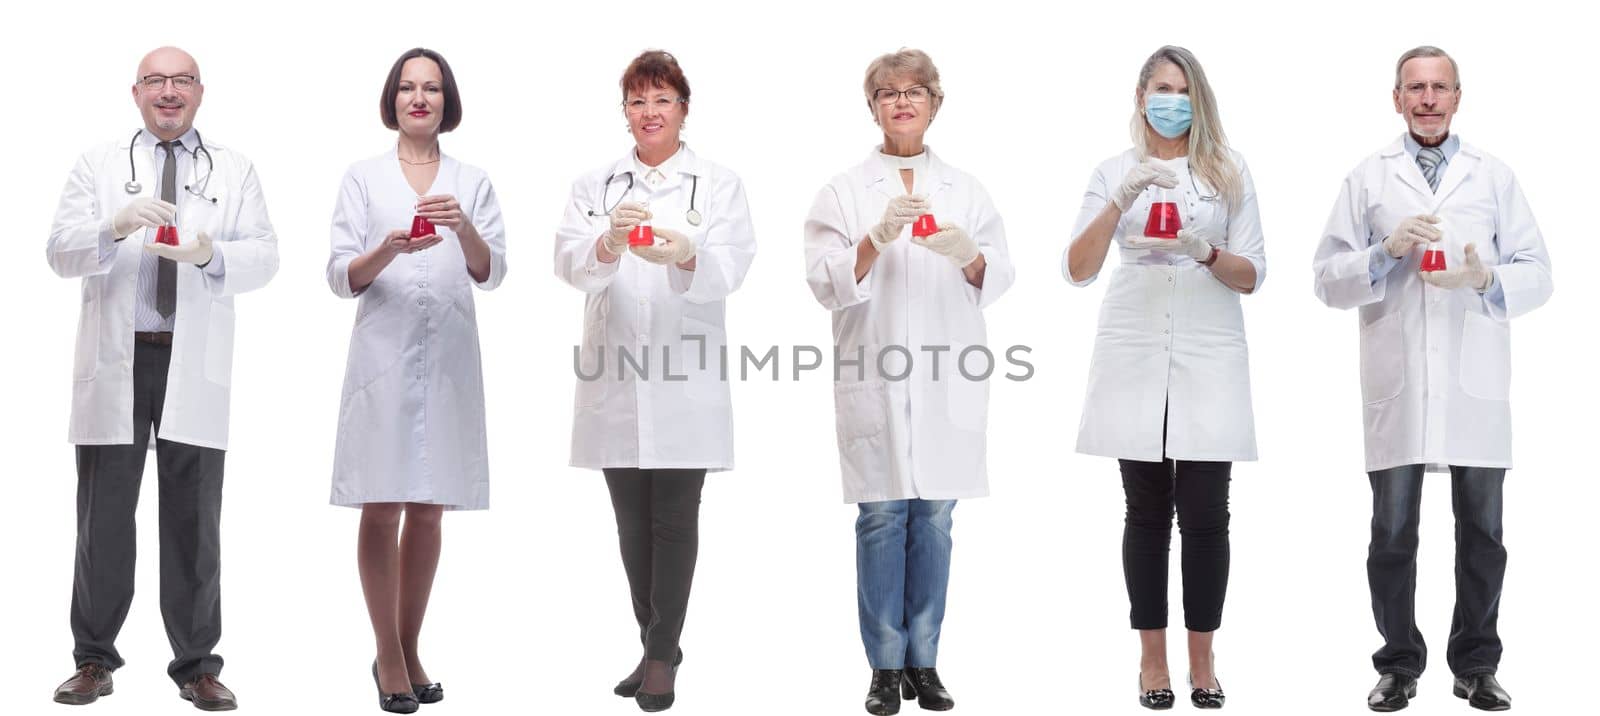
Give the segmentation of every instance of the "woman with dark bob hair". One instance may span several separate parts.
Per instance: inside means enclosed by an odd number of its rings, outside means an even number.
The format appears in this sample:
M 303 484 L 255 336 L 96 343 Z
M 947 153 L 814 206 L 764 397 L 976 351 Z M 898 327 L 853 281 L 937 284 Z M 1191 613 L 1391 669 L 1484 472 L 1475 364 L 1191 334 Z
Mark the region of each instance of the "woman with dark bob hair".
M 733 468 L 732 418 L 729 385 L 721 379 L 717 356 L 725 355 L 724 299 L 741 285 L 756 250 L 743 184 L 735 174 L 696 155 L 680 139 L 690 104 L 690 86 L 674 56 L 654 49 L 636 57 L 621 77 L 621 110 L 635 145 L 626 155 L 575 180 L 555 242 L 554 265 L 556 276 L 586 294 L 573 427 L 571 465 L 603 471 L 615 513 L 621 553 L 644 653 L 636 666 L 613 690 L 617 695 L 634 698 L 643 711 L 661 711 L 673 705 L 675 672 L 683 657 L 679 646 L 697 554 L 700 495 L 706 473 Z M 622 369 L 637 359 L 647 366 L 643 370 Z
M 504 233 L 498 203 L 486 173 L 441 153 L 438 136 L 459 126 L 462 114 L 460 95 L 448 63 L 436 52 L 418 47 L 404 53 L 392 66 L 378 106 L 384 125 L 398 132 L 397 145 L 380 156 L 352 164 L 344 178 L 331 226 L 331 250 L 326 273 L 332 292 L 343 298 L 360 297 L 343 387 L 330 502 L 362 509 L 358 541 L 360 578 L 377 645 L 373 671 L 382 710 L 406 714 L 443 699 L 443 687 L 431 681 L 418 656 L 418 640 L 440 554 L 442 511 L 487 509 L 489 495 L 483 379 L 471 286 L 489 291 L 500 284 L 506 272 Z

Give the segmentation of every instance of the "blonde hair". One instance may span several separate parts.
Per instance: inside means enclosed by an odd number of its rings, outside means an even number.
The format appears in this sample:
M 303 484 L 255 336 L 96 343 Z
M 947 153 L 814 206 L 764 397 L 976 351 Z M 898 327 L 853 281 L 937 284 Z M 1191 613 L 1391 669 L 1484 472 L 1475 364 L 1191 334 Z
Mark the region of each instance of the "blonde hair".
M 1159 63 L 1166 62 L 1175 65 L 1185 76 L 1193 118 L 1188 134 L 1190 169 L 1209 187 L 1222 196 L 1230 208 L 1237 208 L 1242 198 L 1242 185 L 1239 167 L 1233 162 L 1219 117 L 1214 94 L 1196 57 L 1187 49 L 1171 45 L 1161 47 L 1146 60 L 1139 73 L 1137 89 L 1142 96 Z M 1141 157 L 1149 157 L 1149 133 L 1154 131 L 1148 124 L 1145 115 L 1136 101 L 1130 126 L 1134 144 Z
M 883 87 L 889 77 L 897 74 L 911 77 L 915 83 L 927 87 L 932 97 L 930 103 L 930 118 L 937 113 L 944 97 L 937 68 L 926 53 L 916 49 L 902 48 L 895 52 L 882 55 L 872 61 L 866 70 L 863 87 L 869 110 L 876 111 L 876 104 L 873 98 L 876 89 Z

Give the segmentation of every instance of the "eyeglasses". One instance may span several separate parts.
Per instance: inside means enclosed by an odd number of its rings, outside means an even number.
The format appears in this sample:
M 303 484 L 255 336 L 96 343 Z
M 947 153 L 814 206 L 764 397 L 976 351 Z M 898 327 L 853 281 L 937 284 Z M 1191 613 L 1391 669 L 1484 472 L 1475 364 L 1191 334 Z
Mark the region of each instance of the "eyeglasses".
M 1436 95 L 1440 95 L 1455 91 L 1459 88 L 1442 81 L 1436 81 L 1431 83 L 1423 82 L 1414 82 L 1403 85 L 1401 89 L 1409 96 L 1422 96 L 1430 87 Z
M 643 99 L 636 99 L 624 102 L 623 106 L 628 114 L 637 115 L 644 113 L 647 107 L 652 107 L 657 113 L 664 113 L 678 103 L 687 104 L 688 99 L 680 97 L 676 98 L 661 97 L 649 102 Z
M 188 91 L 198 84 L 197 78 L 189 74 L 171 75 L 150 74 L 140 78 L 139 83 L 142 88 L 147 91 L 159 91 L 170 81 L 175 90 Z
M 932 94 L 931 90 L 925 86 L 918 85 L 902 90 L 897 90 L 889 88 L 879 88 L 874 91 L 873 98 L 879 105 L 888 105 L 897 102 L 900 96 L 904 95 L 909 102 L 917 104 L 926 103 Z

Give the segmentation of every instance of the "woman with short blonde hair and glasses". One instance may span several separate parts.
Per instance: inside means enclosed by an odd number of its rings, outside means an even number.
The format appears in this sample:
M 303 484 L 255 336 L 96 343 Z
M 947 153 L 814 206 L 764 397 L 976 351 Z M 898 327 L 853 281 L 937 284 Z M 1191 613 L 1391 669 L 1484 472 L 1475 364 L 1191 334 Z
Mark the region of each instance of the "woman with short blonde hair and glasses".
M 955 704 L 934 670 L 950 568 L 952 512 L 958 499 L 986 495 L 986 380 L 968 376 L 968 371 L 989 375 L 969 353 L 986 347 L 984 309 L 1006 291 L 1014 277 L 1001 220 L 983 187 L 971 176 L 945 163 L 924 145 L 924 135 L 945 100 L 938 71 L 925 53 L 905 48 L 871 62 L 864 83 L 866 104 L 883 133 L 883 141 L 862 163 L 833 179 L 818 194 L 805 226 L 806 277 L 818 301 L 833 314 L 833 337 L 841 361 L 834 385 L 838 442 L 846 502 L 858 503 L 857 534 L 858 609 L 861 634 L 873 675 L 864 707 L 871 714 L 896 714 L 902 698 L 916 698 L 923 709 L 948 710 Z M 945 354 L 924 352 L 922 346 L 950 348 Z

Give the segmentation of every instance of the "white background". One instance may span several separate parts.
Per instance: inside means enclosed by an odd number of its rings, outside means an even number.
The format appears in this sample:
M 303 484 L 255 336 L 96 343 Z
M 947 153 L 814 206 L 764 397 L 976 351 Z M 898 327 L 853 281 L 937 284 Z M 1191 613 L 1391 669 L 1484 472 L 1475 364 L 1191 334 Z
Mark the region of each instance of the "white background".
M 581 296 L 551 275 L 552 236 L 572 178 L 628 152 L 616 81 L 630 58 L 648 46 L 675 52 L 694 88 L 686 138 L 697 152 L 743 176 L 761 248 L 743 288 L 727 302 L 730 340 L 757 347 L 829 343 L 829 319 L 803 283 L 801 224 L 815 191 L 878 142 L 859 88 L 868 61 L 904 45 L 930 52 L 949 98 L 929 134 L 929 146 L 985 183 L 1006 221 L 1018 282 L 987 314 L 993 346 L 1032 345 L 1033 381 L 995 385 L 990 415 L 992 497 L 956 509 L 954 566 L 939 667 L 964 714 L 1135 712 L 1137 658 L 1119 560 L 1123 499 L 1114 461 L 1072 454 L 1102 282 L 1080 291 L 1061 279 L 1058 264 L 1090 170 L 1124 148 L 1138 65 L 1163 42 L 1194 49 L 1213 82 L 1228 135 L 1253 167 L 1267 240 L 1268 273 L 1261 293 L 1245 298 L 1261 461 L 1234 470 L 1232 583 L 1216 653 L 1230 713 L 1362 713 L 1377 639 L 1363 572 L 1371 498 L 1362 466 L 1355 313 L 1326 309 L 1311 294 L 1310 257 L 1343 175 L 1404 129 L 1390 102 L 1394 58 L 1414 44 L 1440 44 L 1460 61 L 1465 91 L 1454 130 L 1515 169 L 1551 248 L 1558 289 L 1548 306 L 1514 322 L 1515 468 L 1507 479 L 1505 529 L 1510 558 L 1500 626 L 1507 650 L 1501 674 L 1521 713 L 1559 713 L 1592 676 L 1595 471 L 1592 462 L 1596 301 L 1586 285 L 1592 264 L 1594 68 L 1587 25 L 1554 6 L 1381 3 L 1326 6 L 1116 3 L 1073 13 L 1014 3 L 607 3 L 516 8 L 489 3 L 43 4 L 8 18 L 5 203 L 11 251 L 0 265 L 5 304 L 4 359 L 7 513 L 0 523 L 5 569 L 0 644 L 8 713 L 58 713 L 49 693 L 72 669 L 68 616 L 74 535 L 74 454 L 65 441 L 78 284 L 54 277 L 41 255 L 62 181 L 78 153 L 102 140 L 127 137 L 140 122 L 128 90 L 140 55 L 159 44 L 180 44 L 198 57 L 207 89 L 197 127 L 255 160 L 280 239 L 282 270 L 269 288 L 240 298 L 224 516 L 225 674 L 247 713 L 372 712 L 371 638 L 354 564 L 356 511 L 326 505 L 337 404 L 354 304 L 333 297 L 323 279 L 329 217 L 344 167 L 393 145 L 375 110 L 392 59 L 418 43 L 444 52 L 460 82 L 466 118 L 443 149 L 490 172 L 506 212 L 510 273 L 503 289 L 477 294 L 488 395 L 494 509 L 447 517 L 445 551 L 424 637 L 424 661 L 449 696 L 429 713 L 636 713 L 609 688 L 635 664 L 638 648 L 605 489 L 599 475 L 566 467 Z M 737 470 L 707 481 L 701 552 L 674 712 L 686 714 L 858 713 L 868 679 L 854 608 L 853 507 L 841 504 L 828 375 L 820 370 L 793 381 L 736 384 Z M 143 489 L 138 596 L 118 645 L 129 662 L 96 714 L 175 713 L 186 709 L 163 672 L 170 654 L 158 616 L 153 466 Z M 1450 691 L 1444 652 L 1453 594 L 1448 480 L 1432 477 L 1425 496 L 1418 609 L 1433 656 L 1412 713 L 1465 713 Z M 1185 678 L 1181 630 L 1173 630 L 1173 683 Z M 1182 625 L 1175 552 L 1172 625 Z

